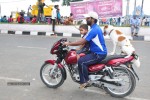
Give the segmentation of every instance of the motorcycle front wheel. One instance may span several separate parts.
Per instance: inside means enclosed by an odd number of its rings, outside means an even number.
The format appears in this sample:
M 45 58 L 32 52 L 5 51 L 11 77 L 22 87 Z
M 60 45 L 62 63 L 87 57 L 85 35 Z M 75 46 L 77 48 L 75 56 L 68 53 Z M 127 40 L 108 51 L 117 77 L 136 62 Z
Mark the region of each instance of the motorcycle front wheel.
M 40 71 L 40 76 L 42 81 L 47 87 L 52 88 L 57 88 L 63 84 L 65 79 L 64 79 L 63 75 L 64 77 L 64 73 L 62 69 L 58 67 L 55 69 L 54 70 L 52 74 L 50 75 L 51 72 L 54 66 L 55 65 L 53 65 L 49 63 L 44 63 L 41 68 Z
M 104 88 L 106 92 L 110 94 L 111 96 L 119 98 L 123 98 L 123 97 L 127 96 L 132 93 L 135 88 L 136 84 L 136 80 L 132 72 L 127 69 L 128 68 L 126 68 L 118 67 L 114 68 L 114 72 L 113 72 L 115 80 L 116 79 L 121 79 L 121 81 L 117 82 L 122 85 L 116 86 L 113 87 L 113 85 L 110 89 L 110 87 L 106 87 Z

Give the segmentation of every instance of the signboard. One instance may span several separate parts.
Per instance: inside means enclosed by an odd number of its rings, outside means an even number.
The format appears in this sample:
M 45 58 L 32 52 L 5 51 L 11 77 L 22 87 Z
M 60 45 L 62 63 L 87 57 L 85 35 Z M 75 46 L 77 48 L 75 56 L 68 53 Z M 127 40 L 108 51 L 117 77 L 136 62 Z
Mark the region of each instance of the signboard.
M 70 3 L 71 11 L 73 13 L 74 17 L 74 19 L 79 19 L 83 18 L 83 14 L 87 14 L 88 12 L 93 11 L 97 12 L 100 18 L 109 17 L 117 17 L 122 16 L 122 0 L 91 0 L 89 1 L 73 2 Z

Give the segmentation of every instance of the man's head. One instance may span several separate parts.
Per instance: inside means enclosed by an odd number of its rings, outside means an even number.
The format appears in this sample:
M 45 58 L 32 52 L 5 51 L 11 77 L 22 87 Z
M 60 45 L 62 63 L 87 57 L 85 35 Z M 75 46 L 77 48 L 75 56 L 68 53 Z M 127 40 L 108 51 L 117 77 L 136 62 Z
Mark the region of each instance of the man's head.
M 96 23 L 97 23 L 98 18 L 98 14 L 95 12 L 89 12 L 89 13 L 84 15 L 85 19 L 86 17 L 87 25 L 91 25 L 90 26 Z
M 88 32 L 88 25 L 87 24 L 84 24 L 80 25 L 79 29 L 81 34 L 84 35 Z
M 57 9 L 59 8 L 59 5 L 55 5 L 54 8 Z

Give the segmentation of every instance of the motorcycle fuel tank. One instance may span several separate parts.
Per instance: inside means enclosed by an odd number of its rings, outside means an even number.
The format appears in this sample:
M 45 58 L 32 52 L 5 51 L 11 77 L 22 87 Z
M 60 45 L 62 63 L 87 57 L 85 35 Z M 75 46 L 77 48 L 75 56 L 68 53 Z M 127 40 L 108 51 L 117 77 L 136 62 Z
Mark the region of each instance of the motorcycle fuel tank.
M 71 51 L 73 50 L 69 51 L 65 58 L 65 62 L 68 64 L 73 64 L 77 63 L 77 55 L 76 51 Z

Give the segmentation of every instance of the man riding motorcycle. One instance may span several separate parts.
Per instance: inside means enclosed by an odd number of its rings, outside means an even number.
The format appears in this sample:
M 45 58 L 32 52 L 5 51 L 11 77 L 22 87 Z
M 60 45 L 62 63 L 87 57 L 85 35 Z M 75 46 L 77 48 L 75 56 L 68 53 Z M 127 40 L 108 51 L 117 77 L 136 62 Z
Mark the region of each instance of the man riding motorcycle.
M 88 75 L 88 66 L 102 61 L 107 55 L 107 49 L 105 43 L 105 42 L 101 28 L 96 24 L 98 19 L 98 14 L 95 12 L 89 12 L 88 14 L 84 15 L 86 18 L 87 25 L 90 25 L 91 28 L 87 34 L 81 39 L 75 42 L 65 42 L 64 45 L 72 46 L 76 46 L 85 44 L 87 41 L 90 45 L 90 53 L 82 57 L 78 60 L 78 64 L 80 79 L 80 87 L 78 88 L 82 89 L 89 84 L 89 80 L 90 82 Z

